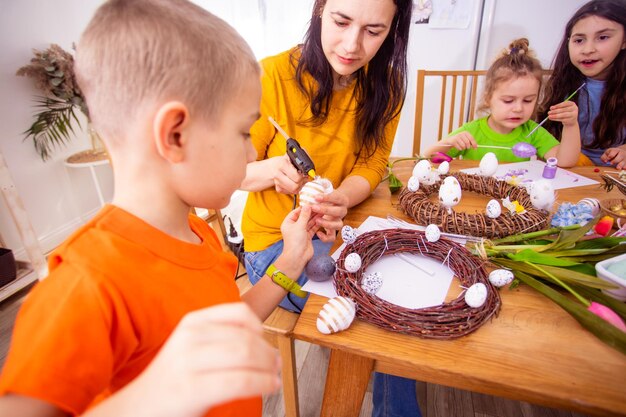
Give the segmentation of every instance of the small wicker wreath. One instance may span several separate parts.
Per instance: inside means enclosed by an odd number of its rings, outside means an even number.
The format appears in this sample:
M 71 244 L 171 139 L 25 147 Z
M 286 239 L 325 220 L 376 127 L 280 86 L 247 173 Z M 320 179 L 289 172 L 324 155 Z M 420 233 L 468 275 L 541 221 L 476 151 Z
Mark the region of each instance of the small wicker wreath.
M 337 294 L 352 299 L 358 306 L 356 316 L 377 326 L 393 331 L 433 339 L 452 339 L 466 335 L 474 331 L 500 310 L 501 303 L 498 291 L 489 281 L 484 265 L 485 261 L 473 256 L 465 247 L 446 239 L 441 239 L 436 242 L 428 242 L 421 231 L 405 229 L 389 229 L 364 233 L 351 244 L 347 244 L 337 261 L 337 268 L 333 278 Z M 481 307 L 473 308 L 467 305 L 462 292 L 454 301 L 436 306 L 418 309 L 410 309 L 393 304 L 368 293 L 361 286 L 364 270 L 383 256 L 397 253 L 409 253 L 418 254 L 446 263 L 466 288 L 476 283 L 482 283 L 488 288 L 487 299 Z M 362 261 L 361 268 L 355 273 L 348 272 L 344 265 L 345 257 L 352 253 L 358 253 Z
M 441 182 L 430 186 L 421 186 L 417 191 L 413 192 L 404 187 L 399 196 L 399 207 L 419 225 L 435 224 L 444 232 L 487 238 L 497 238 L 523 232 L 530 232 L 542 229 L 548 220 L 548 213 L 533 207 L 530 197 L 525 188 L 512 185 L 494 178 L 457 172 L 452 174 L 459 182 L 464 193 L 470 191 L 500 199 L 509 198 L 511 202 L 517 200 L 527 211 L 523 214 L 515 214 L 502 212 L 500 216 L 494 219 L 488 217 L 483 213 L 472 214 L 452 211 L 450 214 L 444 206 L 429 200 L 429 196 L 438 192 Z

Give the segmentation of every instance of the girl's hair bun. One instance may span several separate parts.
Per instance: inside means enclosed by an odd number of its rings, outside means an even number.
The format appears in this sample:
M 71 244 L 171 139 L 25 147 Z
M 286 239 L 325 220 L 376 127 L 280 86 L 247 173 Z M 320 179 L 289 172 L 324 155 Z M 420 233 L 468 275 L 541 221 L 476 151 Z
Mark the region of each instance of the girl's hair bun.
M 510 55 L 519 54 L 519 55 L 526 54 L 528 53 L 529 47 L 529 42 L 527 38 L 520 38 L 511 42 L 508 49 L 507 53 Z

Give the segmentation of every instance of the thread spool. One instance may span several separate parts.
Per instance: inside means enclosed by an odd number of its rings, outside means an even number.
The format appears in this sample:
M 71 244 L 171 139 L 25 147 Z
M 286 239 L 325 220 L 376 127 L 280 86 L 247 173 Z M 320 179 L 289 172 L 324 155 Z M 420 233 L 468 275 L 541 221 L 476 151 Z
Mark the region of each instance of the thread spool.
M 553 157 L 551 157 L 547 159 L 542 175 L 542 177 L 547 179 L 551 179 L 555 178 L 556 173 L 557 169 L 557 158 Z

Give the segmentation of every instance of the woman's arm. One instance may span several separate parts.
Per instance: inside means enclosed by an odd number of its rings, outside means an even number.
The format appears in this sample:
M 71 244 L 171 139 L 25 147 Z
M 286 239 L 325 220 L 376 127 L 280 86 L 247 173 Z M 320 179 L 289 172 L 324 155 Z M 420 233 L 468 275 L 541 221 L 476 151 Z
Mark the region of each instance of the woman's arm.
M 275 188 L 277 192 L 287 194 L 294 194 L 298 193 L 308 178 L 299 173 L 291 163 L 287 155 L 282 156 L 274 157 L 259 161 L 252 162 L 247 165 L 246 176 L 241 184 L 240 189 L 247 191 L 261 191 L 270 188 Z

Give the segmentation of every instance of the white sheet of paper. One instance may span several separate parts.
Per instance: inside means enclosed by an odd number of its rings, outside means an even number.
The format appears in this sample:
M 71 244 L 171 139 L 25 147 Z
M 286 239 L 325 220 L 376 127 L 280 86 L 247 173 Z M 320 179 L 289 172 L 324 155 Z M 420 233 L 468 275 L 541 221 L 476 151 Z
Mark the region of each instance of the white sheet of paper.
M 364 273 L 379 272 L 383 275 L 383 285 L 375 295 L 394 304 L 408 308 L 421 308 L 438 305 L 443 303 L 453 277 L 452 271 L 445 265 L 426 257 L 407 253 L 399 257 L 393 255 L 385 256 L 367 267 Z M 322 282 L 309 281 L 302 287 L 306 291 L 331 298 L 337 296 L 332 280 Z M 386 229 L 396 227 L 386 219 L 370 216 L 357 229 L 360 234 L 369 231 Z M 341 245 L 332 255 L 334 259 L 338 258 L 345 245 Z M 413 263 L 417 263 L 420 267 L 416 267 Z
M 537 180 L 543 179 L 542 174 L 545 166 L 545 162 L 539 160 L 531 161 L 518 162 L 499 165 L 494 177 L 504 180 L 506 176 L 516 175 L 520 181 L 520 185 Z M 561 168 L 557 168 L 555 178 L 550 180 L 555 190 L 559 189 L 568 188 L 597 184 L 598 182 L 583 176 L 573 173 Z M 461 170 L 461 171 L 470 174 L 479 174 L 479 168 L 470 168 Z

